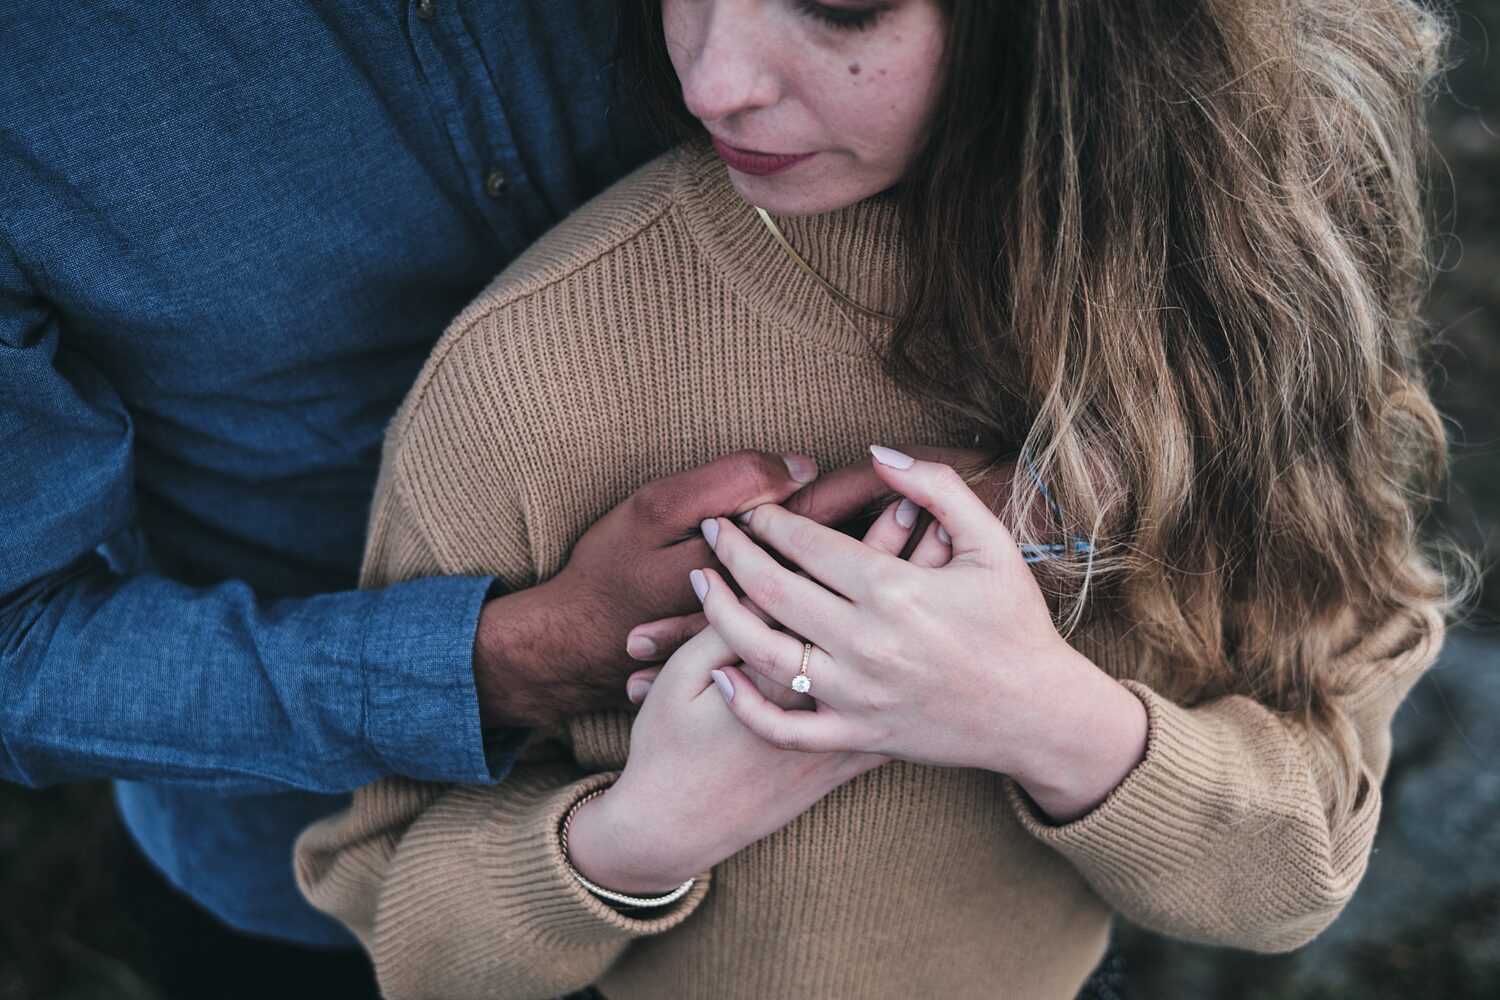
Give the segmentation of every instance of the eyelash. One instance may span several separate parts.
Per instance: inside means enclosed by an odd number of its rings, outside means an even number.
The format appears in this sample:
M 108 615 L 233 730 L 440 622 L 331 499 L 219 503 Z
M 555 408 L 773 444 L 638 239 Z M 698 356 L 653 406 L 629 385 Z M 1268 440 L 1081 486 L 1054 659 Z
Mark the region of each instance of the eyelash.
M 864 9 L 860 10 L 830 7 L 812 0 L 795 0 L 796 6 L 803 14 L 811 17 L 837 30 L 862 31 L 872 27 L 876 22 L 881 12 L 877 9 Z

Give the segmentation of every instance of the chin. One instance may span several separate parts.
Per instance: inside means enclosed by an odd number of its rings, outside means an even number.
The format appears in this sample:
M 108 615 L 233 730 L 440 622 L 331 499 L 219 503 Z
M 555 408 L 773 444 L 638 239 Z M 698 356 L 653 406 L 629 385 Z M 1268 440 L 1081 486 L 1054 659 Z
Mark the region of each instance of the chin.
M 884 186 L 861 184 L 850 178 L 831 176 L 826 172 L 803 172 L 796 168 L 781 174 L 766 176 L 751 176 L 726 167 L 732 186 L 744 200 L 775 215 L 788 216 L 805 216 L 825 213 L 849 206 L 882 191 Z

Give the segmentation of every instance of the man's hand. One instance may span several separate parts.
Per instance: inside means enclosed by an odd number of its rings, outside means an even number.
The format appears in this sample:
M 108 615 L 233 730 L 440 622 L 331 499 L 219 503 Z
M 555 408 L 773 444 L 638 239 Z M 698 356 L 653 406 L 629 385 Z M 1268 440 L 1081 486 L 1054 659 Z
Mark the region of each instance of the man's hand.
M 562 572 L 540 585 L 490 600 L 482 610 L 475 645 L 475 679 L 484 726 L 537 726 L 590 709 L 626 705 L 624 678 L 640 664 L 626 653 L 626 635 L 638 622 L 679 617 L 702 608 L 688 583 L 690 570 L 715 564 L 698 526 L 706 518 L 735 515 L 765 503 L 782 503 L 817 477 L 816 462 L 805 456 L 746 451 L 731 454 L 699 468 L 648 483 L 596 522 L 579 540 Z M 674 647 L 702 626 L 700 612 L 688 633 L 662 639 Z M 639 642 L 632 649 L 651 655 Z

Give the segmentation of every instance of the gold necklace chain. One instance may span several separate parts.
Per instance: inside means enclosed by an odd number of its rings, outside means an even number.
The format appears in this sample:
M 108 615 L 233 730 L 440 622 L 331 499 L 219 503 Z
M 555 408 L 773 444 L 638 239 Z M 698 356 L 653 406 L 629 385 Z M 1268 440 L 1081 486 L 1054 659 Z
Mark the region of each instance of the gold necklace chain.
M 762 208 L 755 206 L 755 210 L 775 241 L 790 255 L 794 262 L 838 302 L 867 317 L 887 322 L 894 322 L 897 317 L 863 306 L 837 288 L 814 269 L 807 262 L 791 245 L 769 214 Z

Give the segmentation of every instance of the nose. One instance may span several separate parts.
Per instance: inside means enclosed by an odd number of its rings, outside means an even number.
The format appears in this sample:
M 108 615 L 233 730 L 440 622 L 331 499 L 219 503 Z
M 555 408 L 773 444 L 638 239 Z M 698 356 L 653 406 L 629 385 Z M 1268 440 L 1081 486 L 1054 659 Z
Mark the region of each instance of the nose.
M 769 33 L 758 14 L 746 11 L 746 5 L 719 3 L 710 5 L 711 11 L 704 21 L 700 43 L 679 70 L 684 102 L 690 113 L 705 123 L 722 120 L 744 112 L 773 105 L 778 98 L 778 85 L 773 63 L 766 56 L 771 49 Z

